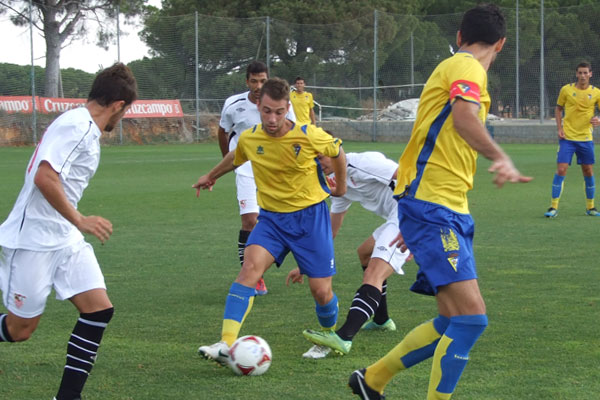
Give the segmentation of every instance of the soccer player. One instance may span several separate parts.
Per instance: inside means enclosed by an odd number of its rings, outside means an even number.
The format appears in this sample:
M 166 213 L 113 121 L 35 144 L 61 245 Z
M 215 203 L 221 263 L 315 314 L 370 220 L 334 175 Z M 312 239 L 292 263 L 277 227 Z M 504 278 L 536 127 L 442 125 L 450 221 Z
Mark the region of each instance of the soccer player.
M 487 326 L 486 309 L 478 284 L 472 245 L 474 226 L 467 202 L 467 192 L 472 188 L 478 152 L 493 162 L 488 171 L 495 174 L 494 183 L 499 187 L 508 182 L 529 182 L 531 178 L 522 176 L 510 159 L 487 132 L 484 124 L 490 105 L 490 98 L 487 88 L 487 71 L 505 43 L 506 22 L 500 10 L 496 5 L 479 5 L 464 14 L 457 36 L 458 52 L 438 65 L 428 80 L 421 95 L 417 116 L 410 139 L 400 159 L 397 186 L 399 226 L 401 234 L 398 239 L 402 249 L 409 247 L 419 268 L 416 281 L 410 289 L 421 294 L 435 296 L 438 308 L 438 316 L 417 326 L 394 348 L 385 356 L 367 368 L 355 371 L 350 375 L 349 384 L 353 391 L 364 399 L 382 399 L 385 388 L 395 374 L 433 356 L 427 399 L 446 400 L 450 398 L 467 363 L 470 350 Z
M 44 310 L 47 298 L 53 288 L 58 299 L 71 301 L 80 314 L 68 342 L 66 363 L 56 400 L 80 399 L 82 390 L 94 363 L 103 333 L 113 314 L 114 309 L 107 295 L 104 279 L 91 245 L 84 241 L 83 233 L 93 234 L 103 243 L 108 240 L 113 231 L 111 222 L 99 216 L 87 216 L 78 211 L 77 204 L 98 166 L 100 155 L 100 137 L 103 131 L 111 131 L 137 97 L 136 79 L 124 64 L 118 63 L 98 73 L 93 83 L 86 106 L 62 113 L 48 128 L 26 167 L 24 185 L 8 218 L 0 227 L 0 243 L 2 250 L 0 257 L 0 285 L 7 314 L 0 314 L 0 342 L 19 342 L 27 340 L 36 329 Z
M 241 132 L 261 122 L 257 105 L 261 88 L 268 78 L 268 70 L 266 65 L 259 61 L 253 61 L 246 68 L 246 81 L 249 91 L 231 96 L 225 102 L 222 112 L 218 132 L 219 145 L 223 156 L 236 148 Z M 259 210 L 256 195 L 256 187 L 250 161 L 236 168 L 236 180 L 237 196 L 241 219 L 241 227 L 238 238 L 238 255 L 241 265 L 243 265 L 245 247 L 250 233 L 256 224 Z M 267 295 L 267 289 L 262 276 L 256 285 L 257 295 Z M 296 120 L 292 109 L 286 117 L 291 120 Z
M 559 147 L 557 155 L 557 171 L 553 180 L 551 206 L 544 215 L 548 218 L 555 218 L 558 213 L 558 206 L 566 174 L 574 153 L 577 155 L 577 162 L 581 167 L 585 183 L 586 207 L 586 215 L 600 217 L 600 213 L 594 205 L 595 191 L 595 179 L 593 173 L 593 166 L 595 162 L 594 145 L 592 136 L 593 128 L 600 125 L 600 118 L 594 115 L 596 107 L 600 107 L 600 89 L 589 84 L 592 73 L 591 64 L 583 62 L 577 66 L 576 71 L 577 82 L 565 85 L 560 90 L 555 111 L 555 117 L 558 131 Z
M 297 77 L 295 80 L 295 90 L 290 93 L 290 98 L 297 120 L 299 124 L 316 124 L 316 120 L 314 110 L 314 103 L 312 94 L 305 91 L 305 80 L 301 77 Z
M 347 191 L 344 196 L 331 198 L 331 216 L 333 237 L 335 238 L 352 203 L 357 202 L 367 209 L 385 220 L 358 248 L 358 256 L 364 271 L 363 284 L 357 291 L 352 302 L 344 325 L 335 332 L 328 330 L 324 331 L 306 330 L 302 333 L 306 338 L 316 344 L 303 355 L 306 358 L 324 358 L 332 349 L 341 354 L 346 354 L 350 351 L 353 338 L 360 329 L 391 331 L 397 330 L 394 321 L 389 317 L 387 307 L 387 278 L 394 273 L 404 274 L 402 268 L 410 253 L 403 253 L 394 245 L 390 245 L 398 235 L 397 201 L 393 197 L 398 164 L 378 152 L 347 153 Z M 325 174 L 330 175 L 332 170 L 330 157 L 320 156 L 319 160 Z M 302 283 L 303 279 L 298 269 L 294 269 L 288 275 L 285 283 L 294 282 Z M 328 178 L 331 187 L 335 187 L 336 181 Z M 372 316 L 373 320 L 367 322 Z
M 346 159 L 340 141 L 313 125 L 299 125 L 285 118 L 289 108 L 289 85 L 282 79 L 269 79 L 262 87 L 258 106 L 261 118 L 261 123 L 243 132 L 234 152 L 228 153 L 224 159 L 207 174 L 200 177 L 197 183 L 193 185 L 198 195 L 201 189 L 211 189 L 219 177 L 250 159 L 257 185 L 257 197 L 260 207 L 258 223 L 249 236 L 242 268 L 235 281 L 231 286 L 226 300 L 221 337 L 221 341 L 209 346 L 201 346 L 198 351 L 201 356 L 224 364 L 228 362 L 229 349 L 238 336 L 241 326 L 253 303 L 256 283 L 274 261 L 279 266 L 289 252 L 293 254 L 302 273 L 309 277 L 309 285 L 316 304 L 316 312 L 320 325 L 325 329 L 333 329 L 337 321 L 338 301 L 332 289 L 332 277 L 336 271 L 328 206 L 325 200 L 329 195 L 340 196 L 346 192 Z M 333 170 L 339 184 L 330 190 L 325 183 L 317 158 L 320 153 L 333 158 Z

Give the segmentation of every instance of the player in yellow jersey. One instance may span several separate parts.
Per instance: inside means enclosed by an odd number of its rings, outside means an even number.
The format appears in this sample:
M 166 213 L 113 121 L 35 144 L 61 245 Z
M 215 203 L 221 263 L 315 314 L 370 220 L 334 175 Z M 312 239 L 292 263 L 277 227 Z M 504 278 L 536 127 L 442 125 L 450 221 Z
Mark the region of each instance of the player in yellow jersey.
M 435 297 L 440 315 L 414 328 L 400 343 L 385 356 L 367 368 L 354 371 L 350 376 L 349 385 L 363 399 L 384 399 L 383 390 L 395 374 L 433 356 L 427 399 L 432 400 L 450 399 L 469 357 L 469 352 L 487 325 L 485 303 L 479 290 L 473 252 L 473 221 L 469 213 L 467 193 L 472 187 L 478 153 L 493 161 L 489 171 L 495 174 L 494 182 L 499 188 L 506 182 L 526 182 L 532 179 L 522 176 L 509 158 L 488 133 L 484 124 L 490 105 L 490 99 L 487 89 L 487 71 L 505 43 L 506 23 L 500 9 L 494 5 L 480 5 L 466 12 L 457 35 L 458 52 L 438 65 L 426 83 L 420 99 L 418 112 L 410 140 L 400 159 L 397 187 L 399 227 L 402 234 L 398 239 L 402 249 L 410 249 L 419 268 L 416 281 L 410 290 Z
M 201 177 L 193 186 L 198 192 L 202 189 L 211 189 L 219 177 L 247 161 L 251 161 L 257 187 L 257 198 L 260 208 L 257 224 L 248 238 L 242 269 L 231 287 L 226 300 L 221 341 L 209 346 L 200 346 L 199 355 L 226 365 L 229 349 L 238 336 L 241 326 L 253 303 L 256 284 L 267 269 L 275 262 L 279 266 L 289 252 L 293 254 L 302 273 L 309 277 L 309 285 L 316 304 L 316 313 L 322 329 L 333 329 L 337 321 L 338 301 L 332 289 L 332 276 L 336 273 L 331 223 L 326 199 L 329 195 L 340 196 L 346 193 L 346 160 L 340 141 L 313 125 L 299 125 L 285 118 L 289 108 L 289 85 L 282 79 L 274 78 L 268 80 L 262 87 L 258 105 L 262 123 L 241 133 L 236 150 L 228 153 L 222 161 L 207 174 Z M 330 189 L 327 185 L 317 158 L 320 154 L 333 158 L 333 167 L 336 179 L 343 185 Z
M 586 214 L 590 216 L 600 216 L 600 212 L 594 207 L 595 187 L 595 181 L 593 173 L 593 166 L 595 162 L 594 147 L 592 135 L 593 128 L 600 125 L 600 118 L 594 115 L 596 107 L 600 108 L 600 89 L 589 84 L 592 73 L 591 63 L 583 62 L 577 66 L 576 71 L 577 82 L 565 85 L 560 90 L 555 111 L 555 117 L 558 131 L 559 147 L 557 154 L 557 171 L 553 180 L 551 206 L 544 215 L 549 218 L 555 218 L 558 213 L 558 206 L 567 170 L 575 153 L 577 157 L 577 163 L 581 165 L 583 175 L 585 183 L 586 205 Z
M 314 110 L 314 103 L 312 94 L 306 91 L 305 90 L 305 80 L 301 77 L 297 77 L 295 80 L 295 90 L 290 93 L 290 100 L 293 106 L 294 112 L 296 116 L 298 124 L 316 124 L 316 120 Z

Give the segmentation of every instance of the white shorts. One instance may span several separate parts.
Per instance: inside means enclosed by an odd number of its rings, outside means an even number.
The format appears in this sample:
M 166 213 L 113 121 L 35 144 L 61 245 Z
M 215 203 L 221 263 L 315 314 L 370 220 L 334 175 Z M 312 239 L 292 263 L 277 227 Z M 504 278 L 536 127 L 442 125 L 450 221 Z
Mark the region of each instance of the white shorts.
M 258 213 L 259 209 L 257 201 L 257 194 L 256 196 L 257 189 L 254 178 L 238 174 L 236 174 L 237 197 L 240 210 L 240 215 L 251 213 Z
M 0 257 L 0 288 L 2 292 L 4 305 L 12 313 L 23 318 L 32 318 L 42 314 L 45 308 L 47 298 L 54 287 L 57 299 L 64 300 L 86 291 L 99 288 L 106 289 L 104 278 L 91 245 L 84 240 L 69 247 L 53 251 L 32 251 L 28 250 L 3 248 Z
M 395 244 L 392 246 L 389 245 L 397 236 L 399 232 L 398 221 L 387 221 L 376 229 L 372 235 L 375 240 L 375 245 L 371 257 L 374 258 L 379 258 L 387 262 L 393 268 L 395 272 L 401 275 L 405 275 L 402 268 L 410 254 L 408 250 L 403 254 Z

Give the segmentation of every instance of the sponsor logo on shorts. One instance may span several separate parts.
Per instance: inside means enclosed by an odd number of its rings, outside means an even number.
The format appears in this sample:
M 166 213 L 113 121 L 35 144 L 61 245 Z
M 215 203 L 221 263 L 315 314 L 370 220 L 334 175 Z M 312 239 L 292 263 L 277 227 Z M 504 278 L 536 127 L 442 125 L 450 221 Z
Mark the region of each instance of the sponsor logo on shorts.
M 457 253 L 452 253 L 450 254 L 449 254 L 447 259 L 455 272 L 457 272 L 457 268 L 459 260 L 459 254 Z
M 20 309 L 24 304 L 24 302 L 27 297 L 23 295 L 16 293 L 14 295 L 14 300 L 16 307 Z
M 444 252 L 457 251 L 459 250 L 459 243 L 456 235 L 452 229 L 447 227 L 440 229 L 440 235 L 444 250 Z
M 378 250 L 384 252 L 388 250 L 385 246 L 381 246 L 377 247 Z

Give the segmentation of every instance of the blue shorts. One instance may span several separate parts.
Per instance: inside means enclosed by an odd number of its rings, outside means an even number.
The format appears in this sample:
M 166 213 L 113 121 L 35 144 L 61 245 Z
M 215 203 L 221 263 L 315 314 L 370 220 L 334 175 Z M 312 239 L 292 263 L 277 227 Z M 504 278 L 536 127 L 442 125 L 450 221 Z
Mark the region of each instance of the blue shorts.
M 287 254 L 291 251 L 297 263 L 301 273 L 313 278 L 329 277 L 336 273 L 331 223 L 327 203 L 324 201 L 295 212 L 285 213 L 272 212 L 261 209 L 258 218 L 258 223 L 251 232 L 246 245 L 258 245 L 266 249 L 275 259 L 278 267 L 282 264 Z
M 470 215 L 457 213 L 443 206 L 409 197 L 399 198 L 398 205 L 399 225 L 407 247 L 412 253 L 419 268 L 416 279 L 410 290 L 420 294 L 436 295 L 439 287 L 455 282 L 473 279 L 477 278 L 476 268 L 473 250 L 474 221 Z
M 593 141 L 574 141 L 563 139 L 559 140 L 559 148 L 557 154 L 557 163 L 567 163 L 571 165 L 572 156 L 575 153 L 577 157 L 577 164 L 591 165 L 595 164 L 594 144 Z

